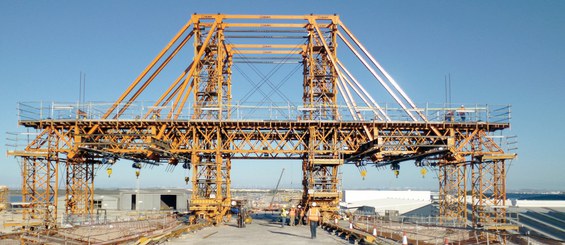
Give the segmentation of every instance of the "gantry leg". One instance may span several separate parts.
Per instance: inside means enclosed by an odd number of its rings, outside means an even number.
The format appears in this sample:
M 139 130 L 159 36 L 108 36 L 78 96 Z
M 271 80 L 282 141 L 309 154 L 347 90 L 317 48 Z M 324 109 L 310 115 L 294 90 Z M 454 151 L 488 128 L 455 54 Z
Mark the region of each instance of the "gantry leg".
M 506 180 L 505 164 L 505 160 L 492 160 L 494 161 L 478 162 L 472 165 L 472 204 L 473 226 L 476 227 L 496 228 L 497 225 L 506 224 L 506 208 L 505 203 L 506 197 L 505 178 Z
M 22 157 L 22 202 L 29 203 L 29 207 L 24 208 L 23 215 L 24 222 L 29 220 L 30 224 L 38 222 L 48 229 L 56 226 L 57 222 L 57 203 L 58 181 L 58 167 L 59 163 L 58 150 L 59 139 L 56 134 L 53 128 L 48 128 L 43 131 L 37 137 L 25 150 L 25 156 Z
M 65 201 L 66 205 L 65 210 L 65 221 L 72 223 L 75 218 L 80 218 L 88 220 L 92 218 L 94 206 L 94 164 L 90 161 L 80 159 L 76 161 L 68 160 L 66 164 L 66 190 Z
M 47 158 L 27 157 L 23 157 L 22 172 L 23 179 L 22 192 L 22 201 L 29 204 L 29 208 L 24 208 L 23 213 L 23 218 L 25 222 L 30 221 L 30 223 L 40 222 L 46 228 L 55 227 L 57 223 L 57 211 L 58 171 L 58 161 Z
M 466 165 L 461 163 L 445 163 L 439 165 L 439 171 L 438 175 L 439 183 L 439 206 L 440 222 L 447 224 L 454 222 L 458 224 L 465 224 L 467 219 L 466 196 Z
M 208 221 L 217 224 L 221 223 L 224 218 L 228 213 L 230 206 L 231 199 L 230 184 L 230 178 L 231 160 L 228 158 L 223 158 L 221 154 L 205 154 L 199 155 L 194 152 L 192 156 L 193 170 L 193 192 L 191 198 L 190 210 L 195 212 L 195 218 L 194 222 L 204 222 Z
M 312 202 L 316 202 L 322 212 L 324 219 L 329 219 L 336 214 L 341 196 L 339 188 L 340 178 L 339 173 L 339 169 L 343 164 L 343 160 L 337 152 L 341 144 L 338 145 L 336 131 L 332 130 L 326 130 L 315 127 L 310 127 L 308 145 L 309 148 L 307 157 L 303 161 L 302 167 L 303 171 L 303 203 L 307 208 Z
M 310 158 L 303 160 L 303 189 L 304 191 L 302 204 L 308 206 L 315 201 L 320 208 L 324 219 L 330 219 L 337 212 L 341 194 L 338 188 L 339 180 L 339 168 L 341 165 L 341 159 L 318 159 Z

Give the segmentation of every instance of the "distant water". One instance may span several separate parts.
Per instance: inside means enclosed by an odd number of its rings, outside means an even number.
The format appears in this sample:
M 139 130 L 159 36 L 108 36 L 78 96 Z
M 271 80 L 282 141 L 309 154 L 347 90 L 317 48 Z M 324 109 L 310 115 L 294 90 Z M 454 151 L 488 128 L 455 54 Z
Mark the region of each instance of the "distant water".
M 21 202 L 22 200 L 22 196 L 20 195 L 12 195 L 9 197 L 9 201 L 12 202 Z
M 550 194 L 530 193 L 507 193 L 507 199 L 528 200 L 565 200 L 565 193 L 557 194 Z

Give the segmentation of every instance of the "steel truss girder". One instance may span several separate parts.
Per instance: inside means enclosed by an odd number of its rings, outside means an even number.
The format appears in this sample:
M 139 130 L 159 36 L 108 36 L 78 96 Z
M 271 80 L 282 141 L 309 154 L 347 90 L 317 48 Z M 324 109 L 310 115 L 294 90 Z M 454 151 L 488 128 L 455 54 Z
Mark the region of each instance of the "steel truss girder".
M 78 134 L 72 138 L 80 139 L 70 147 L 62 147 L 60 151 L 75 155 L 80 147 L 92 148 L 122 154 L 130 154 L 134 156 L 141 156 L 149 151 L 147 147 L 151 145 L 151 138 L 160 138 L 162 142 L 167 142 L 169 151 L 180 154 L 188 154 L 192 152 L 194 137 L 201 138 L 201 144 L 216 144 L 214 135 L 218 130 L 224 138 L 222 151 L 236 158 L 259 158 L 266 154 L 270 157 L 281 158 L 299 158 L 306 153 L 308 129 L 311 125 L 316 125 L 321 134 L 326 135 L 334 129 L 337 133 L 338 142 L 343 148 L 340 153 L 352 153 L 369 140 L 364 134 L 365 127 L 369 129 L 371 134 L 377 138 L 380 155 L 409 154 L 435 147 L 449 147 L 452 155 L 465 156 L 474 154 L 485 154 L 493 151 L 475 151 L 461 143 L 475 130 L 476 126 L 452 125 L 437 124 L 435 128 L 440 134 L 435 133 L 430 128 L 431 124 L 421 123 L 398 124 L 378 123 L 350 123 L 305 121 L 293 122 L 285 121 L 271 122 L 255 121 L 251 122 L 187 121 L 148 121 L 112 122 L 90 122 L 78 125 Z M 503 129 L 503 125 L 487 125 L 476 129 L 480 131 Z M 82 134 L 90 129 L 96 124 L 96 131 L 91 135 Z M 324 137 L 320 141 L 328 144 L 328 140 Z M 198 149 L 210 153 L 213 149 Z
M 168 121 L 140 120 L 138 121 L 93 121 L 85 122 L 51 121 L 46 130 L 52 130 L 45 134 L 60 142 L 50 151 L 59 154 L 66 154 L 76 160 L 89 154 L 81 149 L 91 149 L 101 152 L 139 159 L 147 159 L 170 158 L 171 155 L 163 155 L 162 152 L 190 157 L 193 163 L 199 163 L 201 155 L 213 157 L 218 164 L 212 169 L 216 174 L 207 176 L 218 183 L 202 188 L 216 191 L 216 198 L 212 206 L 215 211 L 205 212 L 218 223 L 227 209 L 229 197 L 229 177 L 230 159 L 268 158 L 273 159 L 301 159 L 312 162 L 320 158 L 340 158 L 345 154 L 352 154 L 363 144 L 369 141 L 366 134 L 366 127 L 377 141 L 377 151 L 384 161 L 399 156 L 408 156 L 435 147 L 448 147 L 449 151 L 444 157 L 446 162 L 439 167 L 446 173 L 440 176 L 440 192 L 444 193 L 440 202 L 440 215 L 456 218 L 465 217 L 465 212 L 463 206 L 466 187 L 463 176 L 467 173 L 467 168 L 463 163 L 450 168 L 461 159 L 470 159 L 485 155 L 502 152 L 498 146 L 487 137 L 488 133 L 506 128 L 505 124 L 480 124 L 474 125 L 458 124 L 400 123 L 351 123 L 304 121 L 290 122 L 286 121 L 272 122 Z M 305 176 L 307 183 L 321 177 L 332 178 L 331 185 L 324 187 L 330 189 L 339 184 L 339 178 L 335 179 L 340 167 L 327 167 L 306 169 Z M 151 150 L 156 146 L 152 139 L 159 138 L 163 148 L 161 153 Z M 196 181 L 206 175 L 201 172 L 193 172 L 193 186 L 197 191 Z M 506 177 L 502 174 L 496 174 L 491 178 L 501 181 Z M 335 199 L 331 199 L 325 206 L 332 208 Z M 49 152 L 44 149 L 48 144 L 43 144 L 38 151 Z M 79 212 L 77 208 L 67 207 L 72 212 Z M 27 164 L 27 168 L 41 169 Z M 506 195 L 503 191 L 499 191 L 500 196 Z M 203 169 L 196 166 L 193 171 Z M 306 202 L 312 199 L 306 196 Z M 305 187 L 316 187 L 313 184 Z M 448 198 L 449 194 L 456 199 Z M 85 133 L 91 131 L 91 136 Z M 479 215 L 479 211 L 472 214 Z

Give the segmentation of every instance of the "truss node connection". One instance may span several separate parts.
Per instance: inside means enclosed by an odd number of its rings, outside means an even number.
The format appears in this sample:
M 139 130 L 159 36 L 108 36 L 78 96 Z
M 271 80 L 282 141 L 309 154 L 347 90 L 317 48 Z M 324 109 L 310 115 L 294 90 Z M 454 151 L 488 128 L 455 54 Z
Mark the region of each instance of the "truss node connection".
M 515 139 L 505 137 L 500 133 L 510 127 L 510 105 L 456 104 L 415 104 L 395 80 L 341 20 L 338 15 L 253 15 L 195 14 L 190 19 L 113 103 L 26 102 L 17 104 L 19 124 L 37 131 L 24 134 L 11 134 L 9 154 L 22 158 L 22 198 L 31 205 L 24 213 L 25 218 L 42 220 L 43 227 L 56 227 L 59 164 L 65 166 L 65 217 L 87 216 L 93 213 L 94 169 L 101 165 L 113 166 L 120 158 L 138 162 L 132 166 L 140 169 L 140 162 L 173 167 L 181 164 L 191 176 L 184 179 L 193 189 L 189 208 L 194 222 L 220 223 L 228 219 L 231 200 L 231 160 L 236 159 L 301 159 L 303 192 L 301 204 L 307 208 L 312 201 L 318 203 L 325 218 L 335 218 L 341 194 L 340 168 L 347 163 L 355 164 L 363 173 L 366 165 L 389 166 L 397 172 L 401 163 L 414 161 L 418 167 L 429 167 L 438 170 L 440 216 L 451 222 L 455 220 L 467 225 L 467 193 L 471 194 L 471 227 L 497 227 L 505 221 L 506 189 L 506 162 L 516 157 L 507 148 L 515 149 Z M 236 99 L 234 89 L 238 89 L 242 80 L 247 80 L 267 99 L 254 103 L 251 94 Z M 294 69 L 279 82 L 273 81 L 273 75 L 286 63 L 296 64 Z M 274 102 L 271 98 L 275 94 L 285 98 L 295 90 L 301 101 Z M 256 82 L 243 71 L 247 65 L 261 80 Z M 143 101 L 148 91 L 161 95 L 154 101 Z M 257 68 L 258 64 L 275 66 L 268 74 Z M 378 97 L 373 97 L 376 89 L 368 89 L 368 84 L 381 89 Z M 187 59 L 177 57 L 187 49 L 191 58 Z M 501 140 L 511 140 L 511 147 L 505 147 Z M 266 93 L 260 89 L 264 85 L 273 91 Z M 360 70 L 368 73 L 362 78 L 357 74 Z M 291 88 L 283 92 L 279 91 L 283 85 Z M 176 68 L 176 74 L 169 73 L 171 67 Z M 151 87 L 158 81 L 161 87 Z M 355 65 L 362 69 L 348 69 Z

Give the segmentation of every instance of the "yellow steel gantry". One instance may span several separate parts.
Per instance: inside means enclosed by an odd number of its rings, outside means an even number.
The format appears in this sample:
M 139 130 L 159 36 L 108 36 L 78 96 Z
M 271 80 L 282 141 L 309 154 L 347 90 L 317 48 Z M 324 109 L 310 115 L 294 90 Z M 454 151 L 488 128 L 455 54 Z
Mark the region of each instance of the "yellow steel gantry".
M 336 15 L 252 15 L 194 14 L 166 46 L 112 105 L 103 109 L 98 108 L 72 107 L 73 118 L 58 118 L 54 115 L 20 119 L 20 125 L 37 129 L 41 132 L 25 149 L 8 153 L 22 158 L 22 189 L 23 201 L 32 203 L 24 214 L 28 218 L 43 220 L 46 227 L 55 227 L 57 215 L 58 166 L 65 164 L 66 215 L 93 214 L 94 165 L 114 163 L 118 158 L 153 164 L 181 165 L 192 172 L 192 195 L 189 209 L 195 213 L 195 221 L 204 220 L 220 223 L 227 217 L 230 204 L 230 172 L 232 159 L 301 159 L 303 172 L 303 206 L 316 200 L 327 219 L 334 215 L 341 197 L 339 168 L 346 163 L 365 164 L 369 160 L 378 166 L 394 165 L 407 160 L 426 161 L 426 167 L 437 167 L 439 180 L 440 216 L 466 223 L 467 215 L 467 192 L 471 191 L 472 227 L 505 224 L 506 175 L 504 162 L 516 156 L 506 153 L 491 135 L 510 127 L 508 120 L 493 121 L 488 107 L 458 112 L 470 114 L 468 120 L 454 121 L 452 113 L 458 109 L 445 107 L 432 113 L 416 106 L 390 75 L 382 67 Z M 288 106 L 289 114 L 284 118 L 245 119 L 238 114 L 245 108 L 232 102 L 232 68 L 235 58 L 246 58 L 250 55 L 261 55 L 293 57 L 303 64 L 302 105 L 298 108 Z M 194 58 L 153 104 L 142 108 L 134 107 L 138 98 L 183 48 L 193 38 Z M 338 42 L 344 44 L 383 87 L 399 106 L 393 112 L 401 112 L 403 117 L 395 117 L 389 108 L 380 106 L 362 86 L 338 55 Z M 230 31 L 245 34 L 264 43 L 232 43 L 228 35 Z M 275 42 L 297 33 L 294 37 L 302 41 L 293 44 Z M 338 105 L 338 96 L 342 97 L 347 106 Z M 360 98 L 366 107 L 357 104 L 355 98 Z M 495 113 L 509 112 L 508 106 Z M 256 35 L 257 32 L 278 35 Z

